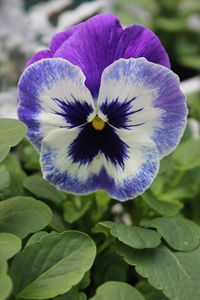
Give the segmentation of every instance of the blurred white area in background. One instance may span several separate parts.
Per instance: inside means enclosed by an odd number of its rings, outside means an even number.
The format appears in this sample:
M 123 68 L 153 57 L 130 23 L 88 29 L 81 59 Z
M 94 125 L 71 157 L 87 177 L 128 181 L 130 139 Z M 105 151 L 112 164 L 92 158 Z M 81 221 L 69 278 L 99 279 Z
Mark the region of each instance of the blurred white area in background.
M 23 2 L 20 0 L 1 0 L 0 3 L 0 44 L 4 45 L 4 49 L 8 49 L 9 50 L 13 48 L 18 47 L 24 52 L 32 53 L 32 49 L 35 49 L 37 45 L 35 38 L 34 32 L 29 28 L 29 19 L 28 21 L 29 15 L 24 12 L 23 7 Z M 1 56 L 2 49 L 0 49 L 0 58 Z
M 192 15 L 190 18 L 189 16 L 188 23 L 188 28 L 190 28 L 190 29 L 200 33 L 200 14 L 196 14 Z
M 181 83 L 181 89 L 183 93 L 187 95 L 190 94 L 200 91 L 200 77 L 198 76 L 196 77 L 194 77 L 186 80 L 182 82 Z
M 46 2 L 42 2 L 32 6 L 27 13 L 24 9 L 22 0 L 0 0 L 0 41 L 3 41 L 8 49 L 16 47 L 22 48 L 23 51 L 28 52 L 27 54 L 31 55 L 40 48 L 44 48 L 44 42 L 48 43 L 51 36 L 57 32 L 65 30 L 66 28 L 76 24 L 98 13 L 110 11 L 114 0 L 99 0 L 81 2 L 79 5 L 75 5 L 77 1 L 73 0 L 51 0 Z M 54 26 L 51 21 L 52 15 L 57 16 L 57 24 Z M 72 11 L 70 8 L 72 5 Z
M 7 90 L 8 91 L 2 92 L 0 94 L 0 118 L 10 118 L 17 119 L 17 102 L 16 87 L 12 87 Z
M 80 20 L 84 20 L 84 19 L 88 18 L 94 14 L 94 12 L 102 11 L 106 8 L 109 1 L 103 0 L 98 0 L 91 2 L 87 2 L 83 3 L 76 8 L 72 11 L 66 11 L 61 14 L 58 19 L 58 23 L 57 27 L 58 31 L 62 31 L 64 29 L 62 28 L 67 28 L 71 26 L 72 24 L 76 24 L 80 22 Z

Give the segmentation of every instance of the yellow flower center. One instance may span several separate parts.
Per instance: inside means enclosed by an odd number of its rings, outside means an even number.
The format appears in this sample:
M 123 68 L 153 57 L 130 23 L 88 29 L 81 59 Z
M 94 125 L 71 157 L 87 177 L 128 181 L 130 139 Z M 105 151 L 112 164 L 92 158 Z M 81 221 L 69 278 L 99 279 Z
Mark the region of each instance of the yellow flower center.
M 92 126 L 95 128 L 93 129 L 99 130 L 103 130 L 105 126 L 105 123 L 97 114 L 94 119 L 92 121 Z

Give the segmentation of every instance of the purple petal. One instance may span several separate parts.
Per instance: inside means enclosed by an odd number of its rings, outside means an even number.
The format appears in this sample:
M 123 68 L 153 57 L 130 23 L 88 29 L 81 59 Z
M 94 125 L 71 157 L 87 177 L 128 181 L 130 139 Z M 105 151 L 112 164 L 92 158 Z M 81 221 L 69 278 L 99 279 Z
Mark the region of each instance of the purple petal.
M 53 54 L 57 51 L 64 42 L 74 34 L 74 33 L 79 27 L 83 23 L 79 23 L 81 24 L 78 24 L 69 28 L 63 32 L 60 32 L 54 35 L 50 42 L 50 49 Z
M 36 62 L 42 59 L 48 58 L 52 58 L 53 55 L 50 50 L 42 50 L 38 52 L 30 58 L 27 62 L 25 67 L 27 67 L 35 62 Z
M 27 125 L 28 129 L 28 135 L 32 143 L 39 149 L 42 139 L 53 130 L 64 127 L 69 128 L 76 126 L 79 126 L 87 122 L 87 117 L 93 113 L 94 107 L 93 100 L 89 91 L 84 84 L 85 78 L 80 68 L 61 58 L 53 59 L 50 58 L 36 62 L 27 68 L 21 76 L 18 87 L 18 97 L 20 101 L 18 112 L 19 119 Z
M 116 130 L 112 133 L 125 145 L 129 145 L 127 154 L 123 159 L 123 164 L 121 164 L 111 161 L 105 157 L 105 153 L 100 152 L 90 161 L 83 162 L 83 158 L 84 154 L 90 155 L 91 151 L 91 143 L 86 143 L 78 153 L 79 159 L 75 161 L 69 152 L 71 146 L 76 140 L 80 138 L 81 129 L 76 127 L 72 129 L 61 128 L 53 131 L 46 136 L 42 141 L 41 156 L 41 164 L 44 177 L 60 189 L 72 193 L 85 194 L 93 192 L 100 189 L 104 189 L 108 191 L 112 197 L 124 201 L 133 198 L 142 193 L 149 187 L 157 173 L 159 165 L 159 155 L 155 143 L 149 139 L 145 137 L 137 135 L 133 135 L 131 131 L 124 131 Z M 104 142 L 109 143 L 110 136 L 106 136 Z
M 180 90 L 180 84 L 178 76 L 167 68 L 160 65 L 149 62 L 144 58 L 138 58 L 136 59 L 121 59 L 115 62 L 104 70 L 101 81 L 101 85 L 97 105 L 102 113 L 102 119 L 107 119 L 110 124 L 116 128 L 131 131 L 133 135 L 140 133 L 141 137 L 145 135 L 156 143 L 161 158 L 170 153 L 178 144 L 185 128 L 187 115 L 187 110 L 185 97 Z
M 119 48 L 123 49 L 122 52 L 123 52 L 122 56 L 118 55 L 118 59 L 122 57 L 127 59 L 130 58 L 136 58 L 143 57 L 147 59 L 148 61 L 162 65 L 166 67 L 170 68 L 170 63 L 169 58 L 167 54 L 158 37 L 149 29 L 141 25 L 133 25 L 124 29 L 121 39 L 119 43 Z
M 80 26 L 68 40 L 63 43 L 59 49 L 55 52 L 54 57 L 62 57 L 79 66 L 82 70 L 86 77 L 86 85 L 90 90 L 94 98 L 97 98 L 99 90 L 101 75 L 105 68 L 120 58 L 131 58 L 144 57 L 150 61 L 159 64 L 170 67 L 168 56 L 160 41 L 152 31 L 140 25 L 134 25 L 124 29 L 121 26 L 118 19 L 114 15 L 108 14 L 102 14 L 91 18 Z

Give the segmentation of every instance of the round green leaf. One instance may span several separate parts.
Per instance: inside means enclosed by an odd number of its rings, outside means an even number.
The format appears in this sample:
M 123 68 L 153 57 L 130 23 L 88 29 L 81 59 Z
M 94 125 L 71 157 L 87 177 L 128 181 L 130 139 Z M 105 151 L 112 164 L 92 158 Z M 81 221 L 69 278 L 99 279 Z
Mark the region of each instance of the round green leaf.
M 85 272 L 89 270 L 94 260 L 96 252 L 96 248 L 91 238 L 87 235 L 83 233 L 74 231 L 67 231 L 60 234 L 50 234 L 44 237 L 39 241 L 28 246 L 21 252 L 16 255 L 13 262 L 10 274 L 14 284 L 14 293 L 17 298 L 38 299 L 48 299 L 67 292 L 76 284 L 81 280 Z
M 0 191 L 4 190 L 5 189 L 9 186 L 10 181 L 10 177 L 9 173 L 5 168 L 5 166 L 1 166 L 0 169 Z
M 16 253 L 20 251 L 21 247 L 21 241 L 16 235 L 9 233 L 0 233 L 0 257 L 6 259 L 8 259 L 15 255 Z
M 156 247 L 160 244 L 161 240 L 161 238 L 159 234 L 153 230 L 141 228 L 142 227 L 133 226 L 129 226 L 122 223 L 104 221 L 106 222 L 102 222 L 98 223 L 95 229 L 96 232 L 104 232 L 109 229 L 111 235 L 116 238 L 124 244 L 137 249 L 152 248 Z
M 141 293 L 136 289 L 128 284 L 123 282 L 119 282 L 111 281 L 103 284 L 99 287 L 98 288 L 95 296 L 89 300 L 122 300 L 126 299 L 137 300 L 145 300 Z
M 28 177 L 23 181 L 23 183 L 24 187 L 32 193 L 38 197 L 41 197 L 50 200 L 57 205 L 60 206 L 65 199 L 63 196 L 62 192 L 59 191 L 52 185 L 40 176 L 38 175 L 33 175 Z
M 10 182 L 9 181 L 8 195 L 6 192 L 6 198 L 8 198 L 20 195 L 21 196 L 25 195 L 24 194 L 24 189 L 22 185 L 22 182 L 26 176 L 25 172 L 22 169 L 19 160 L 14 154 L 9 153 L 9 154 L 5 160 L 4 159 L 4 163 L 5 169 L 9 172 Z
M 71 289 L 70 290 L 67 294 L 62 295 L 55 298 L 53 299 L 56 300 L 87 300 L 87 298 L 85 294 L 86 293 L 81 292 L 80 293 L 77 287 L 78 286 L 76 286 Z
M 174 159 L 177 166 L 180 170 L 189 170 L 194 168 L 198 166 L 200 166 L 200 157 L 199 153 L 200 145 L 200 139 L 190 139 L 180 145 L 174 153 Z
M 9 152 L 10 151 L 10 147 L 6 145 L 1 145 L 0 143 L 0 162 L 4 160 Z
M 136 284 L 136 288 L 144 295 L 145 299 L 146 300 L 168 300 L 164 294 L 160 291 L 157 290 L 151 286 L 148 282 L 149 281 L 143 280 Z
M 12 290 L 12 282 L 10 278 L 7 274 L 7 270 L 8 268 L 6 260 L 2 259 L 0 259 L 0 300 L 6 300 L 10 294 Z
M 87 300 L 87 297 L 85 293 L 81 292 L 80 294 L 79 292 L 79 300 Z M 67 300 L 67 299 L 66 298 L 66 300 Z M 74 299 L 73 298 L 73 300 L 74 300 Z
M 12 146 L 16 146 L 22 139 L 25 135 L 27 131 L 27 127 L 20 121 L 13 119 L 7 119 L 1 118 L 0 121 L 0 144 L 6 145 L 12 147 Z
M 93 195 L 81 196 L 75 195 L 72 200 L 68 200 L 64 203 L 63 208 L 63 216 L 65 221 L 71 224 L 80 218 L 87 212 L 90 207 L 92 203 L 93 197 Z
M 32 244 L 40 240 L 45 236 L 49 235 L 49 233 L 45 231 L 40 231 L 35 233 L 28 239 L 28 240 L 26 244 L 26 247 L 30 245 L 31 244 Z
M 111 199 L 110 195 L 105 191 L 104 190 L 100 190 L 96 192 L 95 195 L 96 200 L 99 205 L 102 206 L 107 205 Z
M 171 247 L 177 250 L 186 251 L 190 251 L 196 248 L 200 243 L 200 227 L 195 223 L 190 220 L 187 219 L 182 217 L 159 217 L 161 218 L 156 218 L 152 220 L 143 220 L 140 224 L 146 227 L 152 227 L 157 229 L 160 234 Z
M 8 232 L 13 233 L 22 238 L 26 237 L 30 233 L 38 231 L 42 229 L 48 225 L 51 219 L 52 215 L 50 208 L 42 202 L 30 197 L 14 197 L 0 202 L 0 232 Z
M 173 252 L 167 248 L 163 246 L 158 247 L 154 249 L 146 249 L 138 251 L 126 246 L 119 244 L 118 247 L 118 253 L 122 256 L 127 263 L 136 267 L 136 271 L 142 276 L 148 279 L 149 283 L 155 288 L 162 291 L 169 299 L 174 300 L 186 300 L 190 299 L 195 300 L 200 300 L 200 248 L 195 249 L 194 251 L 188 252 Z
M 147 205 L 158 213 L 165 216 L 171 216 L 175 215 L 183 208 L 183 204 L 180 201 L 176 200 L 171 201 L 168 199 L 169 200 L 163 199 L 159 199 L 151 194 L 146 192 L 141 196 Z

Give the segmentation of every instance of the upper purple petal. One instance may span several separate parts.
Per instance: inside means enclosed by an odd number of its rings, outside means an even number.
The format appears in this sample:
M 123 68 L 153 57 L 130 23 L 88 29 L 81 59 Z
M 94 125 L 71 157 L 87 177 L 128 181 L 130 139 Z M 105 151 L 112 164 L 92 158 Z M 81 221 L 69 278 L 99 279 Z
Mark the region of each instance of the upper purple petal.
M 42 59 L 48 58 L 52 58 L 54 54 L 59 48 L 67 39 L 71 37 L 71 36 L 77 29 L 82 24 L 78 24 L 78 25 L 71 27 L 66 30 L 62 32 L 60 32 L 54 35 L 50 42 L 49 48 L 51 49 L 47 50 L 42 50 L 38 52 L 31 57 L 26 64 L 26 67 L 35 62 Z
M 101 76 L 104 69 L 115 61 L 121 58 L 134 58 L 143 57 L 152 62 L 168 67 L 170 67 L 169 58 L 160 41 L 156 35 L 150 30 L 140 25 L 133 25 L 124 29 L 121 26 L 120 22 L 114 15 L 108 14 L 102 14 L 91 18 L 87 21 L 81 24 L 71 37 L 62 44 L 60 48 L 55 52 L 54 57 L 62 57 L 79 66 L 82 70 L 86 77 L 86 85 L 90 90 L 94 98 L 97 98 L 99 90 Z
M 27 61 L 26 66 L 27 67 L 33 63 L 38 61 L 42 59 L 48 58 L 52 58 L 53 55 L 51 51 L 49 50 L 42 50 L 38 52 L 34 55 Z
M 79 24 L 78 24 L 69 28 L 63 32 L 60 32 L 53 36 L 53 37 L 50 42 L 50 49 L 52 53 L 55 53 L 64 42 L 73 35 L 76 30 L 83 24 L 81 23 Z
M 82 70 L 86 77 L 86 85 L 90 90 L 94 98 L 97 98 L 100 85 L 101 76 L 104 69 L 115 61 L 121 58 L 133 58 L 144 57 L 151 62 L 163 65 L 170 68 L 170 64 L 168 56 L 159 39 L 152 31 L 145 27 L 140 25 L 133 25 L 123 29 L 117 17 L 111 14 L 101 14 L 91 18 L 85 22 L 72 27 L 65 31 L 57 34 L 53 37 L 50 43 L 50 50 L 44 50 L 37 53 L 28 61 L 27 66 L 40 59 L 52 57 L 59 57 L 67 59 L 72 63 L 79 66 Z

